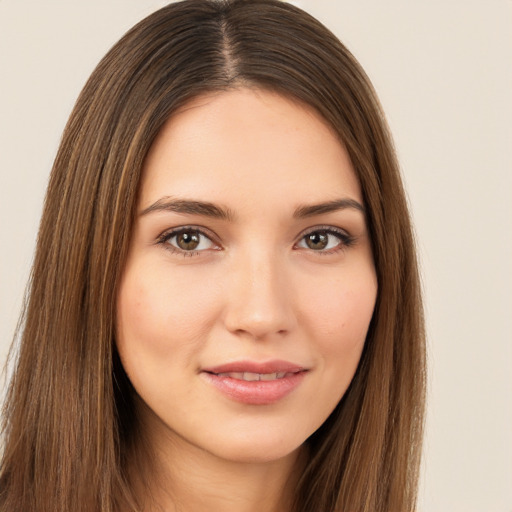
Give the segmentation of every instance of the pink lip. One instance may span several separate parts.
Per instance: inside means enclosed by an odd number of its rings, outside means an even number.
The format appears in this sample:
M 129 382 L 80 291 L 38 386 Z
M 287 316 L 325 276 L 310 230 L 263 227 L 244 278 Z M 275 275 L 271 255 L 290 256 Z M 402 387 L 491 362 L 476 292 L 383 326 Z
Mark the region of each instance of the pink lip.
M 269 405 L 277 402 L 289 394 L 300 385 L 307 372 L 306 368 L 286 361 L 275 360 L 267 362 L 240 361 L 202 369 L 201 374 L 206 381 L 214 386 L 227 397 L 238 402 L 250 405 Z M 248 381 L 217 374 L 230 373 L 244 373 L 244 372 L 261 374 L 286 373 L 284 377 L 271 380 Z
M 244 361 L 233 362 L 213 367 L 202 368 L 202 371 L 205 372 L 218 374 L 221 373 L 244 372 L 259 373 L 276 373 L 280 372 L 295 373 L 305 370 L 305 367 L 283 360 L 271 360 L 266 362 Z

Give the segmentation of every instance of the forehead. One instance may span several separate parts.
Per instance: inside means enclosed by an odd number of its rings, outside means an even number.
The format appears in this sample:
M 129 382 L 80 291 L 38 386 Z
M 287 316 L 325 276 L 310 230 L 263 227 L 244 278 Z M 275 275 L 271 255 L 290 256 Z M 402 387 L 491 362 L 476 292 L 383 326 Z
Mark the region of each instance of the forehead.
M 267 205 L 323 201 L 343 195 L 361 201 L 360 187 L 345 148 L 331 128 L 312 108 L 282 95 L 258 89 L 242 88 L 219 93 L 207 94 L 194 99 L 168 120 L 157 137 L 145 162 L 141 186 L 141 207 L 145 206 L 163 196 L 198 197 L 215 202 L 228 202 L 234 208 L 256 203 Z

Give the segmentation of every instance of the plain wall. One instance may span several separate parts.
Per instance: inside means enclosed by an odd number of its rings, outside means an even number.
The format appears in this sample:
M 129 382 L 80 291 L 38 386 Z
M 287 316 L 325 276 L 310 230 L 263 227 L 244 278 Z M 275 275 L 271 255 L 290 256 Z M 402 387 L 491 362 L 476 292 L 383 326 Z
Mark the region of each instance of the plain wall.
M 330 27 L 359 59 L 377 89 L 393 131 L 415 222 L 422 264 L 429 345 L 429 393 L 427 431 L 419 511 L 430 512 L 512 512 L 512 110 L 512 2 L 508 0 L 456 0 L 421 2 L 402 0 L 305 0 L 296 2 Z M 46 183 L 64 124 L 81 87 L 99 59 L 131 25 L 167 2 L 147 0 L 78 0 L 58 1 L 0 0 L 0 357 L 3 362 L 15 326 L 31 262 Z

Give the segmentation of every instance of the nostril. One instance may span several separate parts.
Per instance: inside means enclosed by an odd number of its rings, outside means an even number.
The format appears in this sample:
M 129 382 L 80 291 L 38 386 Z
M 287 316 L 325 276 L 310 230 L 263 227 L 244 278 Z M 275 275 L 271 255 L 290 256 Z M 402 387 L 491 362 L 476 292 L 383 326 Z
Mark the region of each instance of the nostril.
M 260 260 L 237 265 L 231 276 L 231 288 L 226 295 L 224 322 L 228 331 L 239 336 L 250 336 L 255 339 L 261 340 L 269 336 L 284 336 L 292 330 L 295 323 L 292 297 L 284 280 L 283 272 L 276 266 L 275 259 L 263 268 Z

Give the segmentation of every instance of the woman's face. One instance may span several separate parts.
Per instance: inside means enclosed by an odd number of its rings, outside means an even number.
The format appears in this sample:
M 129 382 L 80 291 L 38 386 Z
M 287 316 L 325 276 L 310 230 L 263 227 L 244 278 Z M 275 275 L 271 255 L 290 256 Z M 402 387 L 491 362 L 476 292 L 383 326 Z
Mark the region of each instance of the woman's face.
M 329 127 L 312 109 L 274 93 L 244 88 L 197 98 L 170 119 L 160 133 L 146 160 L 133 236 L 118 295 L 117 345 L 123 366 L 141 400 L 140 414 L 158 446 L 198 448 L 223 459 L 243 461 L 270 461 L 290 455 L 324 422 L 345 393 L 358 364 L 376 299 L 377 283 L 360 188 L 347 153 Z

